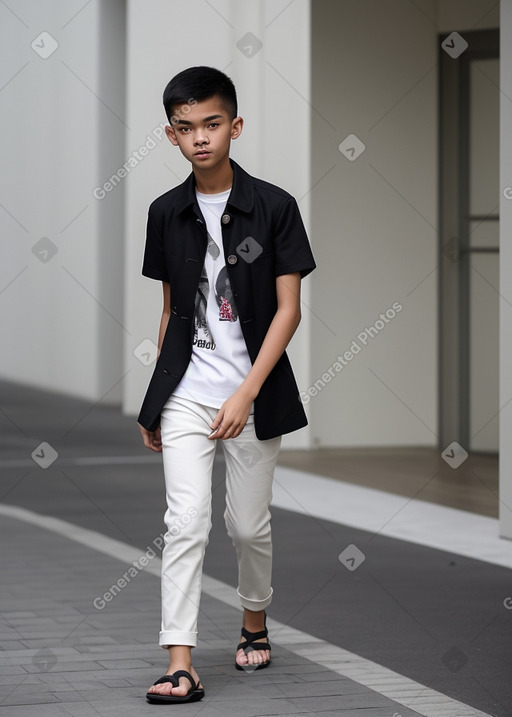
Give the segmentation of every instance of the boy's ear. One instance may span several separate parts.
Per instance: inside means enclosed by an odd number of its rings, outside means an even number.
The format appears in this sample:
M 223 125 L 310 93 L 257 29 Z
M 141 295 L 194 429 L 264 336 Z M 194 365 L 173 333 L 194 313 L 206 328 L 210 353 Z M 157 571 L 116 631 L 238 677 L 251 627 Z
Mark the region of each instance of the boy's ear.
M 231 139 L 237 139 L 240 135 L 242 131 L 243 127 L 244 121 L 242 117 L 238 116 L 232 121 L 231 130 Z
M 175 131 L 175 128 L 170 126 L 171 125 L 166 125 L 165 130 L 166 134 L 169 140 L 174 146 L 178 146 L 178 142 Z

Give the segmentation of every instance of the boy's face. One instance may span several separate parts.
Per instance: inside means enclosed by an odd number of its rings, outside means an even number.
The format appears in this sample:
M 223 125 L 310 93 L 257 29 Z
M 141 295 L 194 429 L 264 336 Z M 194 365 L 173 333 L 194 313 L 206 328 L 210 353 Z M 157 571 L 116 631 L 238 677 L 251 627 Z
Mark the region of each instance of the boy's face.
M 241 133 L 243 125 L 243 120 L 240 116 L 232 120 L 230 115 L 222 105 L 217 96 L 192 105 L 187 105 L 189 111 L 184 113 L 183 108 L 175 108 L 175 116 L 177 121 L 166 127 L 166 134 L 173 145 L 178 146 L 186 159 L 191 162 L 193 169 L 203 170 L 213 170 L 221 165 L 229 157 L 230 143 L 232 139 L 236 139 Z

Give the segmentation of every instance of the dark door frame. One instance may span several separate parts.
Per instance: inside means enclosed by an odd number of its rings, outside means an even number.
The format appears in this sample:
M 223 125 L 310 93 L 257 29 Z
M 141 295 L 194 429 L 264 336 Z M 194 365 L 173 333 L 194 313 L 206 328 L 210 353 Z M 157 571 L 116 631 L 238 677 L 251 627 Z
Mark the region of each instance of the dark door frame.
M 467 448 L 470 444 L 470 417 L 469 413 L 470 369 L 469 300 L 470 261 L 471 253 L 496 250 L 470 246 L 470 221 L 477 219 L 483 221 L 489 218 L 471 216 L 469 203 L 470 161 L 470 63 L 476 59 L 499 58 L 499 30 L 461 31 L 461 35 L 468 43 L 468 48 L 455 60 L 442 49 L 441 44 L 450 33 L 439 34 L 439 82 L 438 105 L 439 147 L 438 263 L 439 269 L 438 339 L 439 393 L 438 399 L 439 447 L 442 451 L 453 440 Z

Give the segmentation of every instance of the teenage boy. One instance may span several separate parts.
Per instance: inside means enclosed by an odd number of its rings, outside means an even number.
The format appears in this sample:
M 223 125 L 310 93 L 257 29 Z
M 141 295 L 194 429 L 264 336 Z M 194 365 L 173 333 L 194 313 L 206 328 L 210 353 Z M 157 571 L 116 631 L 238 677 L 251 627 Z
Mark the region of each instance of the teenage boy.
M 233 83 L 224 73 L 209 67 L 192 67 L 176 75 L 165 88 L 163 100 L 169 123 L 166 136 L 191 164 L 193 170 L 185 182 L 156 199 L 150 206 L 142 274 L 163 283 L 163 308 L 158 337 L 159 356 L 137 420 L 146 448 L 163 453 L 167 506 L 165 521 L 168 529 L 162 556 L 162 620 L 159 643 L 169 654 L 169 669 L 145 695 L 150 702 L 188 702 L 201 699 L 205 693 L 191 659 L 191 649 L 197 645 L 197 625 L 204 554 L 211 526 L 211 477 L 216 441 L 221 440 L 226 462 L 226 527 L 236 549 L 238 564 L 238 594 L 244 610 L 242 636 L 234 661 L 237 669 L 250 671 L 268 666 L 271 662 L 265 610 L 272 600 L 271 574 L 272 552 L 269 504 L 272 496 L 272 481 L 282 435 L 308 425 L 286 349 L 300 321 L 300 281 L 316 267 L 295 199 L 282 189 L 251 176 L 229 157 L 231 141 L 240 136 L 244 121 L 237 113 L 237 98 Z

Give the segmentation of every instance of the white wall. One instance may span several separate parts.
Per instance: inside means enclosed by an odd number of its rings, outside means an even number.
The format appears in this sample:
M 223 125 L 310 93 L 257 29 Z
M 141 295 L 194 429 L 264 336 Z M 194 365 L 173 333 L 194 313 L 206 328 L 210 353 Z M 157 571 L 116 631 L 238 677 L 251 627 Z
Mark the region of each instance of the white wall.
M 308 192 L 310 187 L 309 138 L 309 0 L 298 0 L 290 5 L 285 0 L 257 2 L 251 0 L 205 3 L 201 0 L 189 0 L 183 13 L 167 0 L 149 0 L 143 3 L 129 0 L 127 54 L 129 147 L 138 147 L 153 130 L 166 120 L 161 100 L 164 87 L 174 74 L 189 66 L 203 64 L 217 67 L 231 76 L 237 88 L 240 114 L 246 119 L 243 134 L 233 145 L 232 155 L 248 172 L 284 187 L 299 199 L 307 195 L 299 204 L 305 221 L 309 219 Z M 161 284 L 141 276 L 147 209 L 152 200 L 187 177 L 191 167 L 165 137 L 126 179 L 127 200 L 126 205 L 125 323 L 130 333 L 125 346 L 124 412 L 137 414 L 154 365 L 145 366 L 133 354 L 133 350 L 147 337 L 155 343 L 161 310 Z M 290 347 L 290 355 L 299 383 L 308 383 L 309 313 L 304 309 L 304 319 Z M 244 55 L 236 45 L 250 31 L 264 44 L 251 58 Z M 307 446 L 307 428 L 285 438 L 287 445 Z M 304 301 L 309 305 L 307 278 L 303 283 Z
M 2 236 L 2 260 L 0 266 L 0 315 L 4 349 L 0 354 L 0 377 L 95 400 L 120 401 L 120 387 L 113 388 L 122 376 L 121 350 L 123 330 L 121 326 L 122 238 L 122 196 L 105 206 L 93 198 L 92 191 L 110 167 L 118 162 L 124 151 L 123 99 L 124 16 L 122 0 L 103 3 L 94 0 L 85 7 L 77 2 L 24 0 L 17 3 L 11 12 L 0 4 L 0 21 L 3 55 L 0 84 L 0 110 L 2 117 L 2 155 L 4 169 L 1 181 L 0 229 Z M 57 252 L 43 263 L 31 250 L 45 236 Z M 30 45 L 45 30 L 55 39 L 37 40 L 38 51 L 43 53 L 56 41 L 58 48 L 44 60 Z
M 317 319 L 312 322 L 313 382 L 323 375 L 339 356 L 354 347 L 354 355 L 310 402 L 315 445 L 323 446 L 433 445 L 436 431 L 437 351 L 437 265 L 436 66 L 437 49 L 433 25 L 411 3 L 395 0 L 384 3 L 375 0 L 353 3 L 319 0 L 313 4 L 313 106 L 317 113 L 312 130 L 313 176 L 318 182 L 312 195 L 312 224 L 314 241 L 321 269 L 312 278 L 312 302 Z M 349 161 L 337 148 L 349 134 L 355 134 L 367 147 L 355 161 Z M 403 307 L 388 323 L 377 324 L 378 333 L 368 331 L 396 301 Z M 427 11 L 434 12 L 434 3 L 422 3 Z
M 309 401 L 314 446 L 437 445 L 437 300 L 437 73 L 438 33 L 447 30 L 498 25 L 498 20 L 490 2 L 423 2 L 363 0 L 358 3 L 317 0 L 312 5 L 312 165 L 314 188 L 312 195 L 312 235 L 320 268 L 312 276 L 312 375 Z M 337 148 L 349 134 L 355 134 L 367 147 L 358 158 L 350 162 Z M 378 332 L 368 331 L 396 301 L 404 308 L 387 323 L 377 325 Z M 354 351 L 345 358 L 345 365 L 334 362 L 352 346 Z

